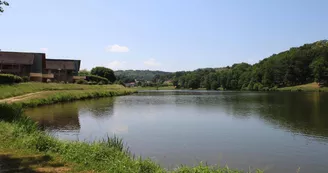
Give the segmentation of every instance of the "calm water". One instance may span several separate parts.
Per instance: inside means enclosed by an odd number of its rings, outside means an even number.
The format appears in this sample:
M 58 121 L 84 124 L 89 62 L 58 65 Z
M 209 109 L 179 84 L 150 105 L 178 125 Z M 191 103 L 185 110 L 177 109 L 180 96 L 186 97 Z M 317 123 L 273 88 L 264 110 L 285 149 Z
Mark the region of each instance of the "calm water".
M 173 168 L 181 164 L 194 165 L 202 161 L 212 164 L 230 165 L 228 167 L 248 170 L 249 166 L 263 169 L 270 173 L 295 173 L 299 166 L 302 173 L 328 173 L 328 93 L 279 93 L 225 92 L 183 91 L 155 91 L 151 92 L 144 92 L 134 95 L 53 105 L 27 110 L 27 114 L 44 126 L 52 133 L 61 139 L 94 141 L 114 134 L 123 138 L 134 154 L 149 157 L 167 168 Z

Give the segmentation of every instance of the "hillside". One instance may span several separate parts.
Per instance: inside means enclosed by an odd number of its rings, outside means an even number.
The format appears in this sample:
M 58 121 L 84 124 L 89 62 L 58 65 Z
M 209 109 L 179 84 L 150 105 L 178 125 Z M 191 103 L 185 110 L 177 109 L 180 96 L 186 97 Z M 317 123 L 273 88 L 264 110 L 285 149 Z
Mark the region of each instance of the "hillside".
M 150 81 L 157 75 L 164 76 L 162 75 L 167 75 L 172 74 L 169 72 L 159 71 L 141 70 L 119 70 L 114 72 L 116 77 L 117 77 L 117 80 L 119 80 L 125 83 L 128 82 L 132 82 L 136 80 L 134 79 L 141 81 Z
M 304 44 L 303 46 L 291 48 L 288 50 L 268 57 L 253 65 L 245 63 L 234 64 L 229 67 L 212 69 L 214 68 L 199 69 L 189 72 L 176 72 L 167 76 L 161 76 L 161 78 L 170 78 L 173 82 L 174 85 L 182 88 L 191 88 L 195 89 L 200 88 L 215 89 L 220 88 L 234 90 L 266 90 L 299 85 L 315 82 L 319 83 L 322 87 L 328 84 L 328 40 L 323 40 L 308 44 Z

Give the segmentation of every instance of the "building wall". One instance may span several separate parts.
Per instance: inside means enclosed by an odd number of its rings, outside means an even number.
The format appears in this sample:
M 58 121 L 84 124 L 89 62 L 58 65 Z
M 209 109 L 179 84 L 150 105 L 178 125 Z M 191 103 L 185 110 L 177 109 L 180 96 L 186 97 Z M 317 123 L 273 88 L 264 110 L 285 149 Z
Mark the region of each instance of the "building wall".
M 36 53 L 14 52 L 0 52 L 0 67 L 1 73 L 7 73 L 17 75 L 22 77 L 26 76 L 30 77 L 31 82 L 32 81 L 42 81 L 42 74 L 45 68 L 45 54 L 43 53 Z
M 55 74 L 54 75 L 53 81 L 56 82 L 63 82 L 61 81 L 72 83 L 73 81 L 73 75 L 74 77 L 73 73 L 75 73 L 71 70 L 48 70 L 48 74 L 49 73 Z

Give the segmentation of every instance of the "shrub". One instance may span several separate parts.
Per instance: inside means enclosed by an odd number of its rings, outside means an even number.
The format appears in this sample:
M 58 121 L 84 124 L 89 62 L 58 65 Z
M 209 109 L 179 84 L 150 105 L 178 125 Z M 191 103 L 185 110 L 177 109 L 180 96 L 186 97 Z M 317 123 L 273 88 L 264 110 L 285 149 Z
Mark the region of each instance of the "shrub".
M 90 82 L 91 81 L 97 83 L 102 82 L 104 84 L 108 84 L 109 82 L 109 80 L 103 77 L 102 77 L 95 75 L 88 75 L 87 77 L 86 75 L 86 80 Z
M 88 81 L 81 79 L 78 80 L 74 83 L 79 84 L 88 84 Z
M 11 84 L 23 82 L 23 79 L 20 77 L 15 75 L 9 74 L 0 74 L 0 84 Z
M 27 76 L 23 76 L 22 78 L 23 82 L 27 82 L 31 79 Z

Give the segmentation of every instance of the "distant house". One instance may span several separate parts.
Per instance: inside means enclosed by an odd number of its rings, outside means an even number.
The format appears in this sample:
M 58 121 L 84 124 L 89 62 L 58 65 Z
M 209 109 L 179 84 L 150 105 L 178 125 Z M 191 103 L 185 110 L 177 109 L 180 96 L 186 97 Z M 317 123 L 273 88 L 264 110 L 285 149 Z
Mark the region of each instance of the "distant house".
M 45 59 L 46 55 L 43 53 L 39 53 L 17 52 L 8 52 L 0 51 L 0 73 L 3 73 L 14 74 L 22 77 L 25 76 L 29 77 L 31 81 L 40 81 L 40 83 L 43 79 L 43 73 L 46 66 Z
M 136 85 L 136 83 L 135 82 L 131 82 L 129 83 L 125 83 L 125 87 L 135 87 Z
M 52 74 L 54 75 L 52 79 L 53 81 L 60 82 L 62 81 L 67 82 L 75 82 L 73 81 L 77 79 L 79 78 L 80 79 L 82 77 L 78 77 L 78 73 L 80 68 L 80 60 L 76 60 L 56 59 L 46 59 L 46 73 L 48 74 Z

